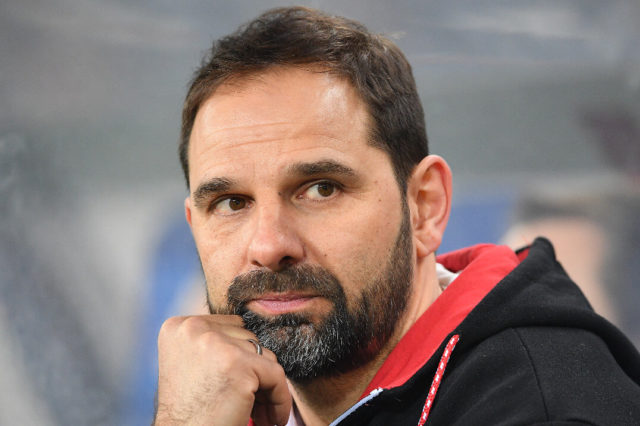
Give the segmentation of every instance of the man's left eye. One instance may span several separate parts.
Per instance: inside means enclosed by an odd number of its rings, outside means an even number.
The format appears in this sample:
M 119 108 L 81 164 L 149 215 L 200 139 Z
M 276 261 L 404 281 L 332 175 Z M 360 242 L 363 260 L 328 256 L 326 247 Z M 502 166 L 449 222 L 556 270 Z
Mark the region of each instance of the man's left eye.
M 326 181 L 322 181 L 314 184 L 308 187 L 304 193 L 303 197 L 314 200 L 318 200 L 332 196 L 336 192 L 337 188 L 335 184 Z

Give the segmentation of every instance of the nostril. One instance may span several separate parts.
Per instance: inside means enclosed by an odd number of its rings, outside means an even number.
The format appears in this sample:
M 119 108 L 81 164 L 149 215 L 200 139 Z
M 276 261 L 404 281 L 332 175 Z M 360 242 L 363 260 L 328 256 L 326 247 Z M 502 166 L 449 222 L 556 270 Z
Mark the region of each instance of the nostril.
M 284 256 L 280 261 L 281 266 L 290 266 L 294 264 L 295 263 L 295 259 L 291 256 Z

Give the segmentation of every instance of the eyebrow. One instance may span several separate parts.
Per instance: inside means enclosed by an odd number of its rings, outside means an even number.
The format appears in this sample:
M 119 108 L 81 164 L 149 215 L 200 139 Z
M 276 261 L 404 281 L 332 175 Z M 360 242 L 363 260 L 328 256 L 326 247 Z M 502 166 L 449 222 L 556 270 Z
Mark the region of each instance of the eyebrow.
M 219 193 L 228 191 L 232 187 L 234 183 L 233 181 L 227 178 L 213 178 L 198 186 L 198 188 L 194 191 L 193 196 L 194 201 L 196 206 L 201 206 L 206 204 L 207 200 L 211 199 L 215 195 Z
M 287 173 L 293 175 L 299 175 L 307 177 L 310 177 L 323 174 L 334 174 L 348 176 L 355 176 L 355 171 L 349 167 L 332 160 L 323 160 L 315 162 L 302 162 L 293 164 L 287 167 Z

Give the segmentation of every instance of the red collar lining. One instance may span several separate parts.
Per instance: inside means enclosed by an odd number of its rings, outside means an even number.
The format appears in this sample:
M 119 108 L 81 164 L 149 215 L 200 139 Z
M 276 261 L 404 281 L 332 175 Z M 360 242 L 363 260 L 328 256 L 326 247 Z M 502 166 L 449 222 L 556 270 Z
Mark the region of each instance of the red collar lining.
M 437 261 L 451 271 L 455 272 L 462 271 L 459 275 L 424 313 L 405 335 L 390 354 L 361 397 L 368 395 L 375 388 L 391 388 L 403 385 L 410 378 L 431 358 L 442 342 L 495 286 L 499 281 L 516 267 L 521 260 L 509 247 L 484 244 L 438 256 Z

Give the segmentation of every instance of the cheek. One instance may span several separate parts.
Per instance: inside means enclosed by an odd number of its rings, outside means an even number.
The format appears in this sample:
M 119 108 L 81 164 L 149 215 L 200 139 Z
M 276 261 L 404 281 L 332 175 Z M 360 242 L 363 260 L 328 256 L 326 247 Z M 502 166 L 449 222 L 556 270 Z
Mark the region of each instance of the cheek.
M 396 241 L 401 221 L 401 213 L 391 213 L 382 208 L 362 210 L 357 214 L 344 215 L 345 219 L 341 226 L 334 227 L 335 231 L 328 235 L 325 252 L 326 267 L 342 282 L 345 292 L 349 300 L 360 294 L 363 287 L 379 276 L 385 269 Z
M 202 266 L 210 300 L 216 305 L 218 305 L 226 303 L 227 288 L 233 278 L 239 274 L 241 259 L 239 246 L 233 239 L 230 241 L 222 241 L 215 233 L 204 230 L 205 228 L 201 227 L 194 230 L 193 234 L 196 245 Z

